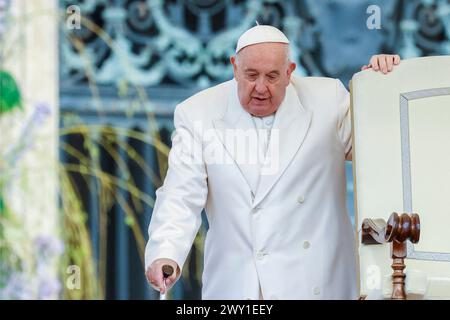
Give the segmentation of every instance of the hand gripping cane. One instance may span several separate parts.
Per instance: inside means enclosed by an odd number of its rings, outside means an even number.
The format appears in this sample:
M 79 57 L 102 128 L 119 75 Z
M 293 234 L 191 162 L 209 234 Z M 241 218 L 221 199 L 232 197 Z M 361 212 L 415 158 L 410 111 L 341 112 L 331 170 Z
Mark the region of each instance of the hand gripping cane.
M 166 286 L 166 279 L 172 275 L 174 271 L 173 267 L 169 265 L 164 265 L 162 266 L 163 278 L 163 284 L 165 293 L 163 295 L 161 292 L 160 296 L 160 300 L 166 300 L 167 289 Z

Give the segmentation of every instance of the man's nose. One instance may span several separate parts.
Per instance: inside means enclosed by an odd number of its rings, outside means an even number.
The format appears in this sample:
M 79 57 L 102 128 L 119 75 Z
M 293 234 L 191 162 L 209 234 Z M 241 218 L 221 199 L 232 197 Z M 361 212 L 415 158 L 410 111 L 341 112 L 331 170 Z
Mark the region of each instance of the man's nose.
M 264 77 L 260 77 L 256 80 L 255 87 L 255 91 L 258 93 L 263 94 L 267 92 L 267 90 L 268 90 L 266 81 Z

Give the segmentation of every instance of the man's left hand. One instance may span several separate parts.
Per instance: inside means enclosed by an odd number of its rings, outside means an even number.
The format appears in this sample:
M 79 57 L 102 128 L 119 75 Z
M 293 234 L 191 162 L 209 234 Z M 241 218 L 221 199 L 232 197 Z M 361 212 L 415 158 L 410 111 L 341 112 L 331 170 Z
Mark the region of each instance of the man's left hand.
M 380 71 L 384 74 L 388 74 L 387 73 L 392 71 L 394 66 L 399 64 L 401 59 L 399 55 L 381 54 L 377 55 L 372 56 L 370 60 L 368 65 L 361 66 L 361 70 L 365 70 L 371 68 L 375 71 Z

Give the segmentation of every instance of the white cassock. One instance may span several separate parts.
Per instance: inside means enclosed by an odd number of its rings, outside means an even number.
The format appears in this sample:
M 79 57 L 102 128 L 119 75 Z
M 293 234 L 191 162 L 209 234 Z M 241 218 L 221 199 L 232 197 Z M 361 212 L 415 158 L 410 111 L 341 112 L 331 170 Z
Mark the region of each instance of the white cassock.
M 201 210 L 205 209 L 209 225 L 205 242 L 202 299 L 259 299 L 261 290 L 264 299 L 357 299 L 357 285 L 355 238 L 346 207 L 345 157 L 351 150 L 351 127 L 348 92 L 338 79 L 311 77 L 298 78 L 293 76 L 284 100 L 275 115 L 267 151 L 266 167 L 242 159 L 232 135 L 237 139 L 256 132 L 252 117 L 240 106 L 235 79 L 228 81 L 198 93 L 177 106 L 174 117 L 176 132 L 169 158 L 169 169 L 163 186 L 157 190 L 157 197 L 149 230 L 149 239 L 145 251 L 146 268 L 157 258 L 168 258 L 175 260 L 182 268 L 201 222 Z M 191 155 L 196 161 L 187 161 Z

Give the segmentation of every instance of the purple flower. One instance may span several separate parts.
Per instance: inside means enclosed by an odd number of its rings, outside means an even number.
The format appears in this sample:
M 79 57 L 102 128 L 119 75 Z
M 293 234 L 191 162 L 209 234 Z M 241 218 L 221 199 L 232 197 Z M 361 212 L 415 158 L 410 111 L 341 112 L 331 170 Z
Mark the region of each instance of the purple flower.
M 36 251 L 39 257 L 44 259 L 54 257 L 60 255 L 64 252 L 64 246 L 63 242 L 59 239 L 53 236 L 49 235 L 39 235 L 35 240 Z
M 42 124 L 47 117 L 51 114 L 51 110 L 47 103 L 40 102 L 35 105 L 35 108 L 31 117 L 24 125 L 21 131 L 18 143 L 15 145 L 10 147 L 6 152 L 5 161 L 9 166 L 13 167 L 25 152 L 28 149 L 32 146 L 34 134 L 32 132 L 36 126 Z
M 47 278 L 39 279 L 38 292 L 38 299 L 49 299 L 58 298 L 59 294 L 61 290 L 61 285 L 59 281 L 57 279 L 53 278 L 45 277 Z
M 48 104 L 44 102 L 38 102 L 35 106 L 35 110 L 32 117 L 32 122 L 37 125 L 41 124 L 51 113 L 51 110 Z
M 1 40 L 6 30 L 6 21 L 7 11 L 9 10 L 10 4 L 10 0 L 0 0 L 0 40 Z M 0 57 L 1 59 L 1 55 Z
M 37 292 L 37 299 L 51 299 L 58 298 L 61 290 L 61 284 L 59 280 L 47 263 L 38 260 L 38 263 L 36 272 Z
M 10 0 L 0 0 L 0 10 L 6 10 L 7 6 L 9 6 L 10 2 Z
M 26 300 L 33 299 L 33 293 L 31 289 L 32 287 L 27 279 L 26 274 L 22 273 L 14 273 L 10 275 L 10 276 L 6 285 L 0 292 L 0 299 L 13 299 Z

